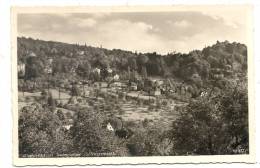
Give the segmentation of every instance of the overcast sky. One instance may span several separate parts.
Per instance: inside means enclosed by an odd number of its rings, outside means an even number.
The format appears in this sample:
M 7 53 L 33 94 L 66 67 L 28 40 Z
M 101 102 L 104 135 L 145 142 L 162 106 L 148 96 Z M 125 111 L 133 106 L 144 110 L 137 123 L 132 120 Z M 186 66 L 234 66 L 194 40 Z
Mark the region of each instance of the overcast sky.
M 62 42 L 86 44 L 93 46 L 101 46 L 111 49 L 116 48 L 141 52 L 156 52 L 164 54 L 172 51 L 183 52 L 187 52 L 196 49 L 201 49 L 206 46 L 215 43 L 217 40 L 222 41 L 227 40 L 231 42 L 235 41 L 246 44 L 246 30 L 247 28 L 245 12 L 231 8 L 233 10 L 203 10 L 203 12 L 198 10 L 190 11 L 162 12 L 139 12 L 117 13 L 87 13 L 31 14 L 18 14 L 18 35 L 46 40 L 60 41 Z

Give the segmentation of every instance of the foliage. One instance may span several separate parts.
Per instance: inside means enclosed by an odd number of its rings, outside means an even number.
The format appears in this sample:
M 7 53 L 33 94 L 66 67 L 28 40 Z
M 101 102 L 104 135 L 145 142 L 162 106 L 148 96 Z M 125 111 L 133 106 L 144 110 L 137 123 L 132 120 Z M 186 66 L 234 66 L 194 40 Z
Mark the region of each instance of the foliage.
M 146 124 L 145 128 L 140 128 L 135 130 L 134 134 L 127 144 L 127 146 L 131 155 L 136 156 L 150 156 L 169 155 L 170 153 L 170 149 L 168 148 L 169 144 L 168 137 L 165 136 L 166 131 L 161 128 L 157 126 L 156 127 L 150 126 L 147 125 L 147 121 L 144 121 Z
M 43 66 L 41 62 L 35 57 L 28 57 L 26 62 L 25 69 L 25 78 L 27 79 L 31 79 L 39 77 L 43 72 Z
M 76 120 L 72 128 L 72 133 L 74 145 L 74 150 L 78 152 L 83 156 L 90 156 L 92 152 L 93 153 L 109 153 L 114 152 L 115 155 L 117 155 L 116 151 L 117 147 L 117 142 L 116 138 L 112 132 L 110 132 L 101 126 L 103 125 L 104 119 L 101 114 L 99 114 L 96 110 L 94 113 L 93 109 L 86 109 L 86 110 L 78 112 L 78 115 Z
M 33 155 L 37 158 L 37 155 L 44 155 L 39 157 L 57 156 L 55 155 L 66 153 L 70 153 L 71 142 L 69 136 L 65 133 L 61 122 L 57 116 L 47 108 L 44 108 L 38 104 L 34 104 L 25 107 L 20 111 L 19 120 L 19 131 L 18 129 L 19 137 L 19 154 L 22 158 L 25 155 Z
M 60 110 L 57 110 L 56 114 L 58 117 L 60 121 L 64 121 L 65 120 L 65 116 L 62 111 L 63 110 L 58 109 Z M 70 114 L 69 111 L 68 113 Z
M 234 154 L 240 146 L 248 152 L 248 120 L 247 97 L 246 91 L 237 86 L 234 90 L 227 90 L 219 95 L 212 95 L 200 98 L 199 100 L 191 101 L 187 107 L 181 112 L 181 116 L 173 123 L 172 132 L 172 137 L 174 140 L 173 154 L 178 155 L 197 154 L 201 155 L 224 154 Z
M 83 62 L 85 63 L 79 65 L 77 68 L 77 74 L 82 77 L 85 78 L 89 78 L 89 76 L 91 72 L 91 64 L 87 61 Z
M 109 50 L 101 48 L 68 44 L 63 43 L 38 40 L 34 40 L 30 38 L 22 38 L 18 38 L 18 61 L 26 63 L 25 74 L 26 79 L 33 79 L 37 77 L 40 77 L 43 72 L 43 67 L 47 66 L 47 60 L 52 57 L 53 61 L 53 74 L 60 74 L 64 73 L 71 74 L 67 77 L 71 78 L 76 70 L 76 75 L 80 78 L 88 78 L 95 81 L 104 80 L 107 76 L 106 68 L 112 68 L 121 75 L 124 79 L 128 79 L 131 74 L 134 74 L 134 78 L 139 75 L 146 77 L 147 76 L 163 76 L 169 78 L 177 78 L 186 82 L 187 84 L 193 82 L 193 75 L 196 74 L 204 81 L 214 81 L 210 83 L 214 85 L 215 75 L 223 75 L 228 78 L 234 78 L 236 73 L 241 73 L 245 75 L 247 70 L 247 49 L 245 45 L 236 42 L 231 43 L 226 41 L 217 43 L 211 46 L 205 47 L 202 51 L 196 50 L 192 51 L 186 54 L 176 53 L 170 53 L 166 55 L 162 55 L 155 53 L 133 53 L 128 51 L 118 50 Z M 101 76 L 90 72 L 90 68 L 101 68 Z M 34 52 L 36 57 L 31 57 L 29 53 Z M 204 85 L 197 81 L 199 88 Z M 77 53 L 83 51 L 84 55 L 80 55 Z M 219 69 L 219 71 L 215 73 L 214 69 Z

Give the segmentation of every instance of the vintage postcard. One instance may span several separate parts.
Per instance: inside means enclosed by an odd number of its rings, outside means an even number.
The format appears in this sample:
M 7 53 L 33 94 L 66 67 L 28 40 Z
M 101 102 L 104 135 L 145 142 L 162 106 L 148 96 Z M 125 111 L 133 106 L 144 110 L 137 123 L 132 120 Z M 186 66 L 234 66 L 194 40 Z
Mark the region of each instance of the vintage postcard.
M 157 6 L 63 7 L 15 7 L 11 8 L 12 40 L 13 145 L 13 161 L 16 166 L 31 165 L 76 165 L 126 164 L 201 163 L 232 162 L 255 163 L 255 135 L 254 88 L 252 40 L 253 25 L 252 20 L 252 6 L 244 5 L 177 6 Z

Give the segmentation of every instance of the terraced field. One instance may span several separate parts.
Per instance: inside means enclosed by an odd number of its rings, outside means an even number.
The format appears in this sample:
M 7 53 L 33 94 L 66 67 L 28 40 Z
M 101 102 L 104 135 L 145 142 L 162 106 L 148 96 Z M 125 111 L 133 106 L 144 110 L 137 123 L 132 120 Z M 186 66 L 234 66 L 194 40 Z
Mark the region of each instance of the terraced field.
M 19 109 L 20 109 L 25 106 L 34 102 L 41 97 L 41 92 L 36 92 L 30 93 L 32 92 L 18 92 L 18 103 Z M 60 92 L 60 96 L 61 100 L 59 101 L 62 101 L 65 105 L 68 102 L 71 96 L 67 93 L 63 92 Z M 55 89 L 51 89 L 49 90 L 51 93 L 53 98 L 55 99 L 59 99 L 59 91 Z M 46 90 L 47 92 L 47 89 Z
M 124 112 L 124 114 L 118 114 L 116 115 L 121 117 L 126 121 L 137 121 L 137 120 L 141 121 L 147 119 L 154 122 L 158 122 L 160 121 L 162 125 L 164 125 L 169 126 L 173 120 L 174 120 L 178 117 L 178 113 L 174 110 L 170 110 L 169 108 L 165 107 L 163 107 L 159 109 L 153 108 L 155 109 L 149 109 L 149 106 L 138 106 L 135 104 L 131 102 L 126 102 L 128 103 L 124 103 L 120 104 L 120 106 Z
M 97 100 L 93 100 L 96 98 L 81 98 L 83 101 L 80 103 L 73 104 L 69 104 L 68 106 L 81 107 L 88 107 L 89 100 L 93 102 L 93 107 L 97 107 L 107 115 L 113 114 L 121 118 L 126 121 L 132 121 L 136 122 L 138 121 L 142 121 L 146 119 L 155 123 L 161 122 L 159 123 L 165 126 L 170 126 L 173 120 L 174 120 L 178 117 L 178 113 L 174 109 L 175 106 L 180 106 L 185 105 L 181 102 L 176 102 L 170 105 L 166 106 L 162 106 L 159 108 L 153 107 L 146 105 L 139 105 L 134 101 L 131 100 L 127 101 L 123 101 L 119 100 L 117 103 L 119 104 L 110 104 L 103 100 L 100 96 Z M 35 100 L 41 96 L 41 92 L 30 93 L 26 92 L 23 94 L 19 91 L 19 109 L 31 103 L 35 102 Z M 61 91 L 59 97 L 59 91 L 55 89 L 49 89 L 52 94 L 53 98 L 59 100 L 64 104 L 68 103 L 71 96 L 67 93 Z M 69 112 L 73 115 L 76 112 L 70 109 L 62 108 L 56 108 L 61 110 L 65 113 Z M 111 107 L 111 105 L 115 106 L 117 107 Z

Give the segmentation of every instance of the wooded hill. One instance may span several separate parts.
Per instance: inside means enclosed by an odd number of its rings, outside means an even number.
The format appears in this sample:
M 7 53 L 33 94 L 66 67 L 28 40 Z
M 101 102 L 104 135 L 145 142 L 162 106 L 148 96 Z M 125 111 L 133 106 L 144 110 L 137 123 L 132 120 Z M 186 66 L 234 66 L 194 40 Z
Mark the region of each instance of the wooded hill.
M 34 67 L 38 69 L 38 76 L 44 75 L 44 70 L 49 64 L 49 59 L 53 59 L 52 66 L 52 74 L 65 73 L 75 73 L 82 78 L 86 78 L 91 70 L 95 68 L 100 68 L 102 69 L 111 68 L 113 72 L 119 74 L 121 79 L 125 79 L 129 72 L 136 72 L 136 75 L 143 76 L 144 74 L 150 77 L 155 77 L 175 79 L 187 83 L 192 83 L 201 86 L 216 83 L 216 81 L 240 79 L 246 77 L 247 71 L 247 49 L 246 45 L 235 42 L 231 43 L 227 41 L 221 42 L 217 41 L 214 45 L 206 47 L 201 50 L 195 50 L 185 54 L 176 52 L 165 55 L 161 55 L 155 52 L 151 53 L 140 53 L 115 49 L 111 50 L 99 47 L 93 47 L 86 45 L 70 44 L 58 42 L 50 41 L 37 40 L 30 38 L 18 37 L 18 64 L 24 63 L 27 64 L 29 57 L 37 57 L 36 66 Z

